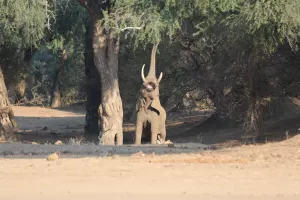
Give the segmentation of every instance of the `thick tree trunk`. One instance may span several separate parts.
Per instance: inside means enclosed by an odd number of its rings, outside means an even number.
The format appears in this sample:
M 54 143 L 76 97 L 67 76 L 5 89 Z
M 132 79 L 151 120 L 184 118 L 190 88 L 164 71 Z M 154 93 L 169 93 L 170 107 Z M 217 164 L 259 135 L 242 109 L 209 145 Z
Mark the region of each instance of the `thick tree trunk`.
M 7 87 L 8 93 L 8 97 L 11 104 L 20 103 L 26 98 L 28 91 L 27 76 L 28 78 L 28 68 L 30 64 L 30 61 L 33 55 L 36 51 L 36 49 L 28 48 L 30 49 L 5 49 L 6 54 L 13 57 L 15 59 L 11 59 L 5 63 L 4 64 L 3 68 L 3 72 L 5 75 L 5 82 Z M 6 57 L 5 54 L 4 57 Z
M 63 70 L 59 69 L 55 78 L 55 79 L 53 87 L 51 103 L 51 108 L 56 108 L 61 107 L 61 100 L 60 87 L 60 83 L 62 71 Z
M 3 73 L 5 74 L 5 80 L 8 92 L 8 97 L 11 104 L 14 104 L 20 102 L 25 96 L 26 80 L 27 71 L 27 67 L 29 64 L 28 57 L 25 49 L 20 49 L 22 50 L 18 50 L 15 52 L 15 59 L 12 61 L 6 64 L 7 67 L 3 69 Z M 13 52 L 10 53 L 13 54 Z
M 245 66 L 244 71 L 243 71 L 247 85 L 246 90 L 248 90 L 244 93 L 249 92 L 250 96 L 249 94 L 247 100 L 248 109 L 246 114 L 246 118 L 244 123 L 243 130 L 244 134 L 248 135 L 252 135 L 258 138 L 264 135 L 264 108 L 263 101 L 261 93 L 261 87 L 264 87 L 260 84 L 262 83 L 260 75 L 261 75 L 259 67 L 259 62 L 258 58 L 260 58 L 254 54 L 250 54 L 248 57 L 248 62 Z
M 61 99 L 60 88 L 60 84 L 62 76 L 63 69 L 64 65 L 64 61 L 67 59 L 66 50 L 64 49 L 61 56 L 60 61 L 59 68 L 57 70 L 53 87 L 51 103 L 51 108 L 56 108 L 61 107 Z
M 98 135 L 100 130 L 99 127 L 99 115 L 98 111 L 101 101 L 101 89 L 100 76 L 94 63 L 94 58 L 92 41 L 93 31 L 92 32 L 93 27 L 91 26 L 87 26 L 86 38 L 85 57 L 85 65 L 86 87 L 86 93 L 87 97 L 86 108 L 86 115 L 85 134 L 88 135 Z
M 112 144 L 123 145 L 123 112 L 122 103 L 119 90 L 118 79 L 118 63 L 119 41 L 119 37 L 110 30 L 104 30 L 99 23 L 95 22 L 94 25 L 93 46 L 94 52 L 94 61 L 97 68 L 100 74 L 101 84 L 101 104 L 99 108 L 99 111 L 101 119 L 101 128 L 100 133 L 101 143 L 107 145 L 114 145 Z
M 8 96 L 10 104 L 14 104 L 22 102 L 25 96 L 25 92 L 26 86 L 27 84 L 25 79 L 21 77 L 20 77 L 13 79 L 14 82 L 9 83 L 11 84 L 7 84 Z M 17 72 L 13 72 L 11 73 L 15 73 Z
M 8 95 L 4 80 L 4 78 L 1 67 L 0 65 L 0 139 L 2 138 L 6 139 L 6 140 L 15 138 L 16 135 L 15 134 L 17 130 L 17 125 L 14 119 L 14 114 L 11 107 L 8 99 Z

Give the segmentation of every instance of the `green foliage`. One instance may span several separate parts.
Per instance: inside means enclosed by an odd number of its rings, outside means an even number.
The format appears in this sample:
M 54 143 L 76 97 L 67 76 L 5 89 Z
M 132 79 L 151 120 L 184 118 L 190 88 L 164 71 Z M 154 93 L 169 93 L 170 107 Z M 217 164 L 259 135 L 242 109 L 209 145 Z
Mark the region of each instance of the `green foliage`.
M 282 44 L 286 41 L 288 41 L 291 47 L 295 48 L 300 35 L 300 2 L 297 0 L 290 0 L 286 1 L 278 0 L 224 0 L 220 1 L 219 5 L 215 4 L 217 9 L 213 10 L 222 10 L 221 14 L 214 12 L 213 17 L 216 23 L 220 23 L 224 24 L 229 28 L 230 34 L 234 36 L 236 39 L 251 45 L 255 51 L 261 51 L 268 54 L 274 52 L 278 46 Z M 214 9 L 214 7 L 210 7 L 210 9 Z
M 286 40 L 290 44 L 291 48 L 296 49 L 296 44 L 300 35 L 300 2 L 297 0 L 290 0 L 286 1 L 278 0 L 212 0 L 203 7 L 205 10 L 201 13 L 201 17 L 197 20 L 194 15 L 191 19 L 195 21 L 198 31 L 193 35 L 198 35 L 205 34 L 209 28 L 217 25 L 223 27 L 228 30 L 228 34 L 234 41 L 238 41 L 245 46 L 251 47 L 253 51 L 258 51 L 269 54 L 275 51 L 279 45 L 283 44 Z M 248 47 L 243 50 L 248 51 Z
M 43 105 L 49 105 L 50 101 L 51 93 L 56 73 L 61 64 L 61 58 L 62 50 L 66 49 L 67 58 L 64 62 L 61 84 L 60 85 L 62 101 L 63 105 L 66 105 L 74 103 L 84 100 L 84 66 L 85 36 L 86 30 L 86 26 L 88 26 L 88 15 L 85 9 L 77 4 L 71 4 L 66 1 L 61 1 L 56 3 L 55 15 L 56 17 L 49 35 L 50 40 L 45 40 L 41 43 L 39 48 L 31 60 L 30 69 L 30 76 L 34 81 L 33 88 L 35 89 L 33 92 L 43 96 Z
M 4 45 L 9 46 L 20 48 L 29 47 L 34 44 L 38 41 L 43 38 L 45 31 L 45 27 L 51 28 L 49 23 L 53 16 L 52 8 L 48 2 L 49 1 L 33 0 L 17 0 L 19 1 L 11 0 L 0 0 L 0 45 Z
M 56 30 L 57 28 L 57 38 L 63 38 L 63 44 L 67 51 L 68 58 L 65 62 L 64 66 L 63 77 L 61 84 L 62 103 L 66 105 L 74 103 L 78 101 L 83 101 L 85 98 L 84 83 L 85 79 L 84 68 L 84 58 L 85 44 L 86 30 L 90 23 L 88 14 L 85 9 L 81 6 L 77 4 L 72 4 L 64 2 L 57 11 Z
M 101 21 L 107 29 L 112 29 L 118 33 L 124 32 L 126 39 L 129 35 L 135 39 L 135 47 L 139 44 L 145 45 L 148 43 L 154 43 L 166 36 L 171 39 L 181 27 L 183 20 L 187 19 L 197 12 L 201 12 L 201 8 L 207 6 L 209 1 L 207 0 L 192 0 L 188 1 L 174 0 L 159 1 L 155 0 L 120 0 L 116 1 L 113 1 L 113 7 L 109 14 L 108 11 L 103 11 L 104 18 Z
M 299 0 L 290 0 L 286 1 L 278 0 L 258 0 L 252 3 L 251 1 L 244 4 L 241 10 L 241 15 L 243 16 L 248 27 L 248 33 L 256 37 L 255 46 L 261 47 L 268 52 L 276 50 L 277 47 L 285 41 L 283 40 L 288 40 L 291 46 L 295 45 L 295 41 L 296 42 L 300 35 L 300 4 Z

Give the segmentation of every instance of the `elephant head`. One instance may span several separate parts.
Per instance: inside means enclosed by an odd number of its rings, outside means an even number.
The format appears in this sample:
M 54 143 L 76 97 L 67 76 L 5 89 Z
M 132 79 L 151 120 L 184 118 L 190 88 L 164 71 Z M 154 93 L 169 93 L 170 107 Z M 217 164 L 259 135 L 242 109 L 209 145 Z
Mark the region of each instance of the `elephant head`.
M 159 111 L 159 107 L 161 107 L 161 105 L 159 99 L 159 84 L 162 79 L 163 73 L 161 72 L 159 77 L 157 80 L 156 73 L 156 55 L 157 47 L 159 43 L 158 43 L 153 46 L 152 51 L 151 57 L 150 68 L 146 78 L 144 72 L 145 63 L 143 66 L 141 72 L 141 76 L 143 81 L 143 85 L 141 89 L 141 95 L 142 97 L 138 103 L 137 108 L 137 110 L 144 106 L 148 103 L 149 105 L 146 107 L 150 106 L 150 102 L 151 103 L 151 107 Z

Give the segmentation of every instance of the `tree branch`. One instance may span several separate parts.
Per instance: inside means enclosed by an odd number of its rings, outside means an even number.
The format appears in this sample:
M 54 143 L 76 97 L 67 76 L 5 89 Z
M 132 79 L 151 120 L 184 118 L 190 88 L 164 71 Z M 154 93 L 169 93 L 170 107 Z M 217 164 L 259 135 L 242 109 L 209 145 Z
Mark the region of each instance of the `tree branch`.
M 139 30 L 143 28 L 144 27 L 126 27 L 122 29 L 121 30 L 121 31 L 130 30 Z
M 88 6 L 88 4 L 87 0 L 77 0 L 81 6 L 82 5 L 85 9 L 86 8 L 92 18 L 92 19 L 94 22 L 97 18 L 97 16 L 94 10 Z

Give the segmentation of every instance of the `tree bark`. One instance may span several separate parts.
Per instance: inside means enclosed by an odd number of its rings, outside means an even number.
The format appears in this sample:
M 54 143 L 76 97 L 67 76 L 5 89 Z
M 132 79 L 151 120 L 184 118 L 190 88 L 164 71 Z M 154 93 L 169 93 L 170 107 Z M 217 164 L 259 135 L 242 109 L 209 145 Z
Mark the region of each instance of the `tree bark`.
M 5 85 L 4 78 L 1 67 L 0 65 L 0 138 L 3 138 L 7 140 L 10 139 L 15 139 L 16 135 L 15 134 L 17 130 L 18 130 L 17 125 L 14 119 L 14 114 L 9 102 L 7 90 Z
M 104 30 L 100 23 L 94 20 L 93 50 L 94 48 L 94 61 L 97 68 L 100 74 L 101 86 L 101 104 L 99 110 L 101 120 L 100 139 L 100 143 L 107 145 L 114 145 L 112 144 L 123 145 L 123 112 L 122 103 L 119 90 L 118 77 L 118 63 L 119 41 L 119 36 L 115 34 L 112 30 Z
M 87 99 L 86 106 L 85 131 L 84 129 L 85 135 L 96 135 L 98 136 L 100 130 L 99 123 L 99 115 L 98 111 L 101 101 L 101 89 L 100 76 L 98 71 L 94 63 L 93 47 L 92 43 L 93 31 L 93 26 L 86 26 L 86 39 L 85 44 L 86 42 L 85 53 L 85 65 L 86 87 L 86 91 Z
M 27 69 L 28 64 L 29 66 L 28 54 L 28 50 L 24 49 L 14 50 L 10 50 L 4 49 L 8 52 L 7 54 L 11 53 L 12 59 L 8 62 L 4 63 L 3 67 L 4 66 L 8 66 L 3 69 L 3 73 L 5 74 L 5 82 L 7 87 L 8 95 L 9 100 L 11 104 L 14 104 L 20 102 L 25 96 L 26 81 Z
M 66 50 L 64 49 L 61 56 L 60 61 L 60 63 L 56 73 L 55 80 L 53 86 L 52 96 L 51 103 L 51 108 L 56 108 L 61 107 L 61 102 L 60 85 L 64 64 L 64 62 L 67 58 Z
M 93 37 L 94 63 L 100 75 L 101 87 L 101 105 L 99 106 L 100 124 L 100 134 L 99 132 L 100 143 L 106 145 L 115 145 L 113 144 L 122 145 L 123 143 L 123 111 L 118 82 L 118 64 L 119 42 L 119 36 L 110 30 L 105 30 L 98 21 L 103 17 L 102 10 L 108 10 L 110 13 L 110 1 L 86 0 L 77 0 L 81 5 L 87 9 L 93 21 Z

